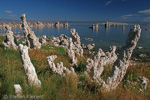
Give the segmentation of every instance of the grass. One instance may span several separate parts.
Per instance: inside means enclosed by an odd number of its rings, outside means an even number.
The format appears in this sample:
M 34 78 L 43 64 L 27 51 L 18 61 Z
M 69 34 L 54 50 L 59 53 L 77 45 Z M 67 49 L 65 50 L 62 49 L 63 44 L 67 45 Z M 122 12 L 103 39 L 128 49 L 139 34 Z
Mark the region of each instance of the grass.
M 27 97 L 22 99 L 35 99 L 54 100 L 130 100 L 148 100 L 150 97 L 150 86 L 148 83 L 147 90 L 143 91 L 144 92 L 139 92 L 140 88 L 143 88 L 141 84 L 138 83 L 138 76 L 143 76 L 149 79 L 150 79 L 150 66 L 149 66 L 145 64 L 144 65 L 140 64 L 136 66 L 129 66 L 129 67 L 125 76 L 123 80 L 119 85 L 116 90 L 111 90 L 113 91 L 107 92 L 102 89 L 100 89 L 98 84 L 91 82 L 91 78 L 83 74 L 86 64 L 86 59 L 91 56 L 86 55 L 83 57 L 78 57 L 78 67 L 76 68 L 77 76 L 70 76 L 62 77 L 58 75 L 51 72 L 48 66 L 46 59 L 47 56 L 52 55 L 57 55 L 57 58 L 54 63 L 63 62 L 65 67 L 70 68 L 70 64 L 69 64 L 71 60 L 70 58 L 66 56 L 66 51 L 64 48 L 56 47 L 49 45 L 42 46 L 42 48 L 38 50 L 29 50 L 29 54 L 31 61 L 33 64 L 36 70 L 39 79 L 41 80 L 42 86 L 41 88 L 30 87 L 28 84 L 27 78 L 25 74 L 24 69 L 21 62 L 20 57 L 19 51 L 11 50 L 3 50 L 4 46 L 3 46 L 2 42 L 4 39 L 4 37 L 0 37 L 0 99 L 3 99 L 4 94 L 5 95 L 15 95 L 13 85 L 16 84 L 20 84 L 22 88 L 23 92 L 22 96 L 26 96 Z M 109 74 L 110 74 L 112 67 L 112 65 L 110 65 L 105 67 L 105 69 L 103 73 L 103 79 L 106 79 Z M 84 84 L 85 85 L 81 85 L 77 83 L 81 80 Z M 129 81 L 133 83 L 137 83 L 136 85 L 132 84 L 128 84 L 128 80 Z

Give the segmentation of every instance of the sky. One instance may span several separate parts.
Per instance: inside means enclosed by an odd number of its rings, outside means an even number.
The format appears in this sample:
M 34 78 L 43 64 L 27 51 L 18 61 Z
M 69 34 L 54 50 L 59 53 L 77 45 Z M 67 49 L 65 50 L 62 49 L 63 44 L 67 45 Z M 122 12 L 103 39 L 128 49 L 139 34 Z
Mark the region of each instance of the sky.
M 0 19 L 11 19 L 20 20 L 20 16 L 25 13 L 26 15 L 27 20 L 38 20 L 57 21 L 67 20 L 76 21 L 89 21 L 94 20 L 98 21 L 102 20 L 109 21 L 133 21 L 150 22 L 150 0 L 1 0 L 0 3 Z

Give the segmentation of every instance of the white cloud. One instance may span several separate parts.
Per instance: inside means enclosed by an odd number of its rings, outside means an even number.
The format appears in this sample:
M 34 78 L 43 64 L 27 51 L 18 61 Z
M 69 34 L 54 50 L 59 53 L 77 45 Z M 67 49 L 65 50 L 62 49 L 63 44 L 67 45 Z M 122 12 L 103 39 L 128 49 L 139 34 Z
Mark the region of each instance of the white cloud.
M 138 11 L 139 13 L 150 14 L 150 9 L 146 9 L 148 10 Z
M 4 11 L 7 13 L 12 13 L 12 11 L 6 10 L 8 11 Z
M 120 17 L 123 19 L 127 19 L 133 16 L 138 16 L 135 14 L 127 14 L 129 15 L 124 15 Z
M 112 0 L 107 2 L 106 1 L 105 5 L 108 5 L 112 3 Z
M 145 22 L 150 22 L 150 17 L 146 17 L 142 20 Z

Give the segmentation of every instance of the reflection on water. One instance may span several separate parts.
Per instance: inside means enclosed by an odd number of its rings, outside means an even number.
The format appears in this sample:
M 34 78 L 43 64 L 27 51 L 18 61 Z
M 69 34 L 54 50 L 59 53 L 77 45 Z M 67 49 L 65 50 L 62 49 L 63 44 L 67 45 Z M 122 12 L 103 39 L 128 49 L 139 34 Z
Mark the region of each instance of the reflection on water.
M 68 26 L 70 27 L 46 27 L 35 29 L 37 28 L 32 28 L 32 29 L 37 36 L 43 36 L 41 35 L 52 36 L 57 36 L 57 37 L 61 35 L 62 34 L 66 34 L 64 35 L 70 36 L 70 30 L 71 28 L 75 28 L 78 33 L 79 34 L 81 38 L 81 42 L 87 45 L 88 44 L 94 43 L 96 44 L 96 48 L 108 49 L 110 45 L 122 46 L 125 45 L 126 40 L 128 33 L 130 29 L 131 28 L 135 26 L 131 25 L 124 25 L 113 27 L 114 26 L 106 27 L 106 29 L 104 25 L 99 25 L 99 28 L 89 29 L 90 28 L 88 27 L 92 25 L 73 25 L 72 24 Z M 141 24 L 142 32 L 141 37 L 138 43 L 138 46 L 141 46 L 148 50 L 150 47 L 149 42 L 150 44 L 150 32 L 149 30 L 145 30 L 145 28 L 150 27 L 150 26 L 142 25 Z M 22 29 L 18 28 L 12 28 L 12 31 L 18 33 L 19 31 L 22 35 L 23 34 Z M 93 42 L 84 40 L 84 38 L 92 38 L 95 40 L 91 41 Z M 5 29 L 1 28 L 0 29 L 0 33 L 5 33 Z

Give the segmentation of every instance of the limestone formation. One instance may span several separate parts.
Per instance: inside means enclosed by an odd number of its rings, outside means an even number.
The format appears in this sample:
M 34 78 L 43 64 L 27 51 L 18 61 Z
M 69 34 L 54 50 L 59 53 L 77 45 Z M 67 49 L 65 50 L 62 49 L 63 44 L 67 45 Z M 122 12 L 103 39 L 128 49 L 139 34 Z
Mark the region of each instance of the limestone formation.
M 125 30 L 125 25 L 122 25 L 122 32 L 126 31 Z
M 19 18 L 21 18 L 21 22 L 22 26 L 21 24 L 23 30 L 26 41 L 27 46 L 32 49 L 40 49 L 41 47 L 41 43 L 39 41 L 39 37 L 38 39 L 34 33 L 34 30 L 33 32 L 29 26 L 28 26 L 25 16 L 25 14 L 21 14 L 23 15 Z
M 55 46 L 63 47 L 67 48 L 67 51 L 66 52 L 68 56 L 72 59 L 72 66 L 75 65 L 77 65 L 77 56 L 76 58 L 77 54 L 79 56 L 83 56 L 83 49 L 81 45 L 80 38 L 78 34 L 75 29 L 71 29 L 70 33 L 71 31 L 71 37 L 67 37 L 67 36 L 63 34 L 59 36 L 61 37 L 53 37 L 51 40 Z
M 68 48 L 69 44 L 69 37 L 65 36 L 67 35 L 61 34 L 60 37 L 53 37 L 51 40 L 55 46 L 64 47 L 64 48 Z
M 40 42 L 42 43 L 40 44 L 45 44 L 46 42 L 46 37 L 47 39 L 46 35 L 43 35 Z
M 61 34 L 59 38 L 60 42 L 59 45 L 62 47 L 68 48 L 69 44 L 69 37 L 65 36 L 67 35 Z
M 99 28 L 99 24 L 96 24 L 96 28 L 98 29 Z
M 92 50 L 95 46 L 95 44 L 88 44 L 87 47 L 88 50 Z
M 82 44 L 82 48 L 85 49 L 88 47 L 84 44 Z
M 64 27 L 68 27 L 70 25 L 68 23 L 64 23 Z
M 72 41 L 72 38 L 70 38 L 69 42 L 69 46 L 66 52 L 68 56 L 72 59 L 72 66 L 75 65 L 77 66 L 77 60 L 73 47 L 74 49 L 74 45 Z
M 96 79 L 100 77 L 101 77 L 102 72 L 103 72 L 105 64 L 106 65 L 111 64 L 115 62 L 117 58 L 117 55 L 115 54 L 116 48 L 116 46 L 112 46 L 111 48 L 110 46 L 110 52 L 106 52 L 106 54 L 104 53 L 102 49 L 99 49 L 98 53 L 94 56 L 94 59 L 90 59 L 90 58 L 87 59 L 86 70 L 85 72 L 90 76 L 94 78 L 92 79 Z
M 53 46 L 57 46 L 58 48 L 60 41 L 59 37 L 52 37 L 51 42 L 55 45 Z
M 82 57 L 83 55 L 83 49 L 81 45 L 80 38 L 78 34 L 75 29 L 71 29 L 70 32 L 71 30 L 71 38 L 69 40 L 69 45 L 66 52 L 68 56 L 72 59 L 72 66 L 75 66 L 73 65 L 77 66 L 77 56 L 76 58 L 77 55 Z
M 20 85 L 18 84 L 14 84 L 15 92 L 16 96 L 21 96 L 22 94 L 22 89 Z
M 135 25 L 134 29 L 131 29 L 128 35 L 128 37 L 126 41 L 126 45 L 123 47 L 122 48 L 118 57 L 116 61 L 114 62 L 113 69 L 110 76 L 107 78 L 106 82 L 101 79 L 101 73 L 102 73 L 104 69 L 104 65 L 105 65 L 103 61 L 107 61 L 102 59 L 106 58 L 105 57 L 105 56 L 104 52 L 100 49 L 98 53 L 94 58 L 94 60 L 90 59 L 87 60 L 87 64 L 86 68 L 87 68 L 86 72 L 92 77 L 94 77 L 92 78 L 102 86 L 100 87 L 103 87 L 107 89 L 108 91 L 112 89 L 115 89 L 119 84 L 122 80 L 124 76 L 126 73 L 127 69 L 129 65 L 129 61 L 134 49 L 135 49 L 135 48 L 140 37 L 141 31 L 140 25 Z M 111 57 L 111 53 L 113 55 L 115 55 L 114 50 L 115 52 L 116 47 L 113 47 L 112 50 L 112 52 L 108 53 L 105 54 L 109 57 Z M 98 62 L 100 59 L 100 63 Z M 111 59 L 110 61 L 112 61 Z
M 73 71 L 75 70 L 71 67 L 70 71 L 68 68 L 64 67 L 62 62 L 58 63 L 55 65 L 54 60 L 58 57 L 55 55 L 50 55 L 52 56 L 48 56 L 47 59 L 48 64 L 52 72 L 56 73 L 64 77 L 64 76 L 72 74 L 76 75 L 75 71 Z
M 149 81 L 148 79 L 142 76 L 137 77 L 139 78 L 140 82 L 144 85 L 144 89 L 148 88 L 147 87 L 147 85 Z
M 75 55 L 83 56 L 83 49 L 81 45 L 80 38 L 80 37 L 76 31 L 76 29 L 72 29 L 70 30 L 71 34 L 72 41 L 74 45 L 73 49 L 75 53 Z
M 56 27 L 62 27 L 64 25 L 58 21 L 53 25 Z
M 109 30 L 110 26 L 110 23 L 108 22 L 105 23 L 105 28 L 107 29 L 108 28 Z
M 40 87 L 41 87 L 41 82 L 38 78 L 37 73 L 36 75 L 36 71 L 32 63 L 31 62 L 30 58 L 28 54 L 28 47 L 27 46 L 23 46 L 21 43 L 19 46 L 19 49 L 20 53 L 23 66 L 28 79 L 28 81 L 31 86 Z
M 10 49 L 11 48 L 15 50 L 17 50 L 18 47 L 17 46 L 16 40 L 12 31 L 11 32 L 11 27 L 7 25 L 6 27 L 5 25 L 6 31 L 6 40 L 4 41 L 3 42 L 5 49 L 9 48 Z
M 134 25 L 136 26 L 132 29 L 130 31 L 128 35 L 128 37 L 126 41 L 126 45 L 123 47 L 122 48 L 122 49 L 117 60 L 116 61 L 113 66 L 113 70 L 111 74 L 107 79 L 106 82 L 102 81 L 102 86 L 108 89 L 108 90 L 113 89 L 115 89 L 119 84 L 122 80 L 124 76 L 126 73 L 127 69 L 129 65 L 129 61 L 134 49 L 135 49 L 135 48 L 140 37 L 141 31 L 140 25 Z
M 72 47 L 71 48 L 73 51 L 75 55 L 76 57 L 76 55 L 81 56 L 83 56 L 83 49 L 81 45 L 80 38 L 80 37 L 76 31 L 75 29 L 71 29 L 70 33 L 71 31 L 71 36 L 72 40 L 71 38 L 72 44 L 71 42 Z M 64 47 L 68 49 L 70 49 L 70 38 L 63 34 L 61 34 L 60 37 L 53 37 L 51 40 L 54 44 L 56 46 Z

